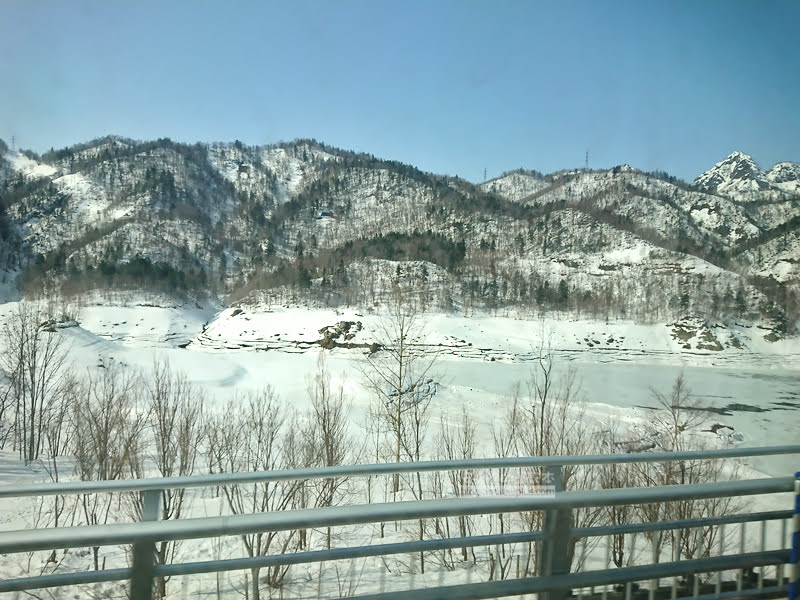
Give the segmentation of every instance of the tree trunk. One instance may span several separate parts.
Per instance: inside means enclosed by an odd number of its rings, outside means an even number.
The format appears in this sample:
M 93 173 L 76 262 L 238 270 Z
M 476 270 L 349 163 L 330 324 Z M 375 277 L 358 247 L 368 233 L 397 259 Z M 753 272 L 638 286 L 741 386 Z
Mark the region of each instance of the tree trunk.
M 260 600 L 259 589 L 259 576 L 260 568 L 254 568 L 250 570 L 252 579 L 251 583 L 252 599 L 255 600 Z
M 34 433 L 35 421 L 35 407 L 32 402 L 30 417 L 30 428 L 28 440 L 28 446 L 26 460 L 26 465 L 34 460 L 35 460 L 34 452 L 35 444 L 35 437 Z
M 419 540 L 423 542 L 424 536 L 424 526 L 423 521 L 421 518 L 419 521 Z M 421 574 L 425 575 L 425 565 L 424 552 L 420 550 L 420 556 Z

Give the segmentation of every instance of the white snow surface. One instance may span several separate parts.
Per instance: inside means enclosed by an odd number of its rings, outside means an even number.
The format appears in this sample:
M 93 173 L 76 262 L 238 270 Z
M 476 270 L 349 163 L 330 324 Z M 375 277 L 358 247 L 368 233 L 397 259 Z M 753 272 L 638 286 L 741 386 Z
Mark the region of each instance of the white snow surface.
M 709 415 L 709 423 L 725 425 L 728 437 L 705 433 L 712 444 L 756 446 L 796 443 L 800 381 L 800 340 L 767 342 L 758 328 L 717 328 L 688 320 L 682 323 L 712 333 L 724 349 L 714 352 L 697 348 L 700 336 L 677 340 L 670 325 L 559 319 L 522 320 L 484 315 L 470 318 L 449 314 L 428 314 L 426 344 L 442 353 L 437 367 L 442 383 L 432 400 L 431 438 L 441 419 L 455 427 L 465 406 L 478 426 L 479 455 L 491 455 L 491 427 L 510 405 L 512 388 L 529 377 L 538 347 L 549 345 L 554 350 L 556 376 L 575 368 L 588 415 L 602 428 L 633 426 L 650 418 L 651 388 L 667 392 L 680 372 L 702 404 L 718 411 Z M 301 411 L 311 406 L 305 389 L 321 352 L 326 352 L 334 386 L 341 382 L 352 401 L 351 432 L 364 439 L 363 422 L 371 401 L 355 363 L 367 349 L 363 347 L 320 349 L 321 329 L 345 322 L 362 324 L 349 343 L 363 346 L 373 341 L 378 315 L 354 310 L 312 309 L 301 307 L 232 307 L 222 310 L 131 302 L 126 306 L 84 305 L 77 325 L 59 330 L 69 345 L 73 372 L 95 371 L 100 359 L 110 359 L 146 373 L 157 359 L 165 359 L 205 392 L 211 411 L 218 410 L 228 399 L 272 385 L 284 403 Z M 48 479 L 45 470 L 38 464 L 23 466 L 9 449 L 0 452 L 0 483 L 9 486 Z M 747 477 L 784 476 L 797 470 L 796 456 L 754 458 L 747 462 Z M 0 499 L 0 530 L 30 528 L 33 512 L 29 503 Z M 213 589 L 213 576 L 177 579 L 169 587 L 175 595 Z M 189 516 L 219 515 L 221 499 L 205 492 L 195 495 Z M 403 541 L 405 534 L 387 529 L 387 539 L 363 540 L 363 531 L 342 530 L 339 545 Z M 181 549 L 181 560 L 202 560 L 216 557 L 211 542 L 187 542 Z M 22 576 L 24 556 L 16 560 L 1 560 L 0 577 Z M 757 510 L 779 508 L 789 499 L 779 496 L 759 499 Z M 108 568 L 126 565 L 124 550 L 108 549 Z M 378 570 L 366 572 L 358 592 L 371 591 Z M 239 541 L 233 538 L 224 549 L 226 556 L 242 556 Z M 0 304 L 0 325 L 10 315 L 15 303 Z M 466 572 L 461 569 L 447 576 L 446 583 L 460 583 Z M 437 569 L 431 569 L 431 583 L 438 583 Z M 230 575 L 226 590 L 239 575 Z M 740 347 L 729 344 L 735 336 Z
M 480 185 L 483 190 L 492 193 L 496 193 L 513 201 L 521 201 L 531 195 L 552 185 L 552 182 L 542 178 L 538 178 L 522 172 L 512 172 L 486 182 Z
M 89 222 L 99 219 L 101 214 L 109 208 L 110 202 L 104 189 L 94 184 L 84 175 L 80 173 L 66 174 L 52 181 L 61 191 L 65 192 L 71 196 L 76 216 L 83 222 Z M 129 212 L 126 207 L 119 207 L 108 217 L 115 219 L 125 215 Z
M 57 172 L 56 168 L 49 165 L 43 164 L 31 159 L 17 151 L 9 151 L 5 156 L 14 170 L 21 173 L 26 177 L 31 179 L 51 176 Z
M 766 174 L 766 178 L 775 186 L 789 193 L 797 194 L 800 190 L 800 164 L 791 162 L 781 162 L 773 166 Z

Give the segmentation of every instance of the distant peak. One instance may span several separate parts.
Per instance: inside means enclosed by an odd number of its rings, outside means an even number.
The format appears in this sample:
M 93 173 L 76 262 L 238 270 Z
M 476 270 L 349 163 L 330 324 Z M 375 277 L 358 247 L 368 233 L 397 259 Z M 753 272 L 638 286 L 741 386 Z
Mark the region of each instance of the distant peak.
M 723 160 L 715 164 L 714 167 L 699 176 L 694 183 L 697 188 L 716 193 L 728 193 L 751 192 L 770 188 L 770 184 L 765 175 L 750 155 L 740 151 L 734 151 Z
M 766 174 L 766 178 L 774 185 L 785 191 L 792 193 L 800 192 L 800 164 L 786 161 L 775 164 Z
M 800 163 L 797 163 L 789 161 L 780 162 L 775 164 L 769 171 L 770 172 L 784 170 L 794 170 L 800 168 Z
M 749 154 L 739 151 L 734 151 L 723 160 L 717 163 L 714 168 L 726 167 L 731 165 L 742 166 L 755 172 L 759 172 L 761 171 L 754 159 Z

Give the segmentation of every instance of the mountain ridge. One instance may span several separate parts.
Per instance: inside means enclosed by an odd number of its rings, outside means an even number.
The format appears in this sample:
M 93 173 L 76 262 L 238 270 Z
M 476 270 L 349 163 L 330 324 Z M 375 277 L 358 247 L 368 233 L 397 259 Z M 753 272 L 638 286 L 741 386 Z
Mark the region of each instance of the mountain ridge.
M 797 184 L 800 166 L 781 162 L 765 174 L 749 156 L 735 152 L 689 185 L 662 172 L 646 173 L 625 165 L 606 170 L 567 170 L 549 174 L 517 169 L 479 184 L 307 140 L 252 147 L 237 142 L 187 145 L 162 139 L 146 143 L 110 136 L 39 156 L 0 148 L 0 232 L 5 232 L 0 258 L 6 277 L 18 271 L 20 287 L 34 294 L 50 288 L 73 294 L 83 289 L 117 289 L 140 286 L 185 295 L 212 295 L 228 302 L 272 295 L 278 298 L 305 298 L 325 304 L 373 304 L 394 283 L 413 280 L 425 284 L 430 305 L 448 310 L 591 312 L 648 321 L 694 314 L 710 320 L 762 322 L 787 333 L 796 329 L 800 206 L 790 187 Z

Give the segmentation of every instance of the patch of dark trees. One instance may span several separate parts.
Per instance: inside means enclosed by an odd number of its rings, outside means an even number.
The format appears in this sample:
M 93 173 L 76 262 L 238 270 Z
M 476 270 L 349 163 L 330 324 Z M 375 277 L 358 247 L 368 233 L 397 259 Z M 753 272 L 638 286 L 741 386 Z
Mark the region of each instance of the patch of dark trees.
M 321 250 L 311 255 L 303 247 L 298 247 L 292 260 L 275 259 L 277 265 L 274 270 L 255 276 L 247 285 L 248 289 L 269 289 L 284 286 L 296 286 L 301 289 L 310 289 L 313 280 L 321 278 L 321 287 L 348 285 L 347 264 L 367 258 L 401 261 L 428 261 L 450 271 L 461 265 L 466 255 L 466 245 L 463 240 L 455 241 L 440 233 L 427 231 L 408 234 L 393 232 L 365 239 L 350 240 L 334 248 Z

